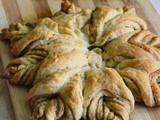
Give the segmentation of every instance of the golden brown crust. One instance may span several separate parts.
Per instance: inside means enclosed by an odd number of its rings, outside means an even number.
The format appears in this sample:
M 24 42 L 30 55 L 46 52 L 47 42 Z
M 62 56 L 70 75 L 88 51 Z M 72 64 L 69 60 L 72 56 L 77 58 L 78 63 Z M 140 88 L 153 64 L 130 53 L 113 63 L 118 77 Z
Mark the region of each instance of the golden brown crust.
M 80 8 L 66 0 L 61 4 L 61 11 L 57 12 L 52 18 L 45 18 L 40 20 L 33 24 L 28 24 L 24 25 L 20 24 L 11 24 L 8 29 L 3 29 L 0 35 L 0 39 L 10 41 L 11 51 L 13 56 L 17 57 L 8 64 L 3 77 L 8 77 L 12 83 L 33 86 L 28 95 L 28 100 L 33 110 L 31 118 L 33 120 L 45 120 L 62 119 L 70 120 L 74 119 L 78 120 L 82 118 L 85 119 L 99 120 L 103 119 L 108 120 L 112 119 L 121 120 L 128 120 L 130 114 L 134 108 L 134 100 L 143 102 L 149 107 L 160 105 L 160 67 L 160 37 L 147 30 L 147 25 L 142 19 L 137 16 L 134 8 L 130 6 L 115 9 L 105 6 L 99 6 L 94 10 Z
M 6 74 L 10 79 L 11 77 L 10 81 L 15 84 L 20 84 L 31 85 L 37 83 L 37 82 L 42 80 L 50 74 L 59 70 L 75 68 L 76 67 L 84 67 L 84 68 L 88 66 L 87 53 L 87 48 L 85 48 L 89 45 L 86 43 L 85 38 L 87 39 L 84 34 L 84 33 L 79 30 L 82 27 L 75 27 L 78 26 L 79 22 L 77 20 L 77 26 L 76 23 L 71 24 L 73 20 L 68 19 L 68 22 L 71 23 L 69 27 L 65 25 L 60 25 L 58 28 L 58 24 L 52 20 L 48 18 L 44 18 L 35 23 L 35 27 L 31 30 L 25 36 L 17 38 L 17 40 L 13 40 L 14 36 L 10 37 L 12 50 L 11 51 L 14 56 L 18 57 L 19 56 L 23 56 L 12 61 L 9 64 L 6 70 Z M 19 31 L 24 31 L 19 29 L 18 33 L 17 31 L 8 32 L 3 36 L 7 36 L 9 40 L 8 34 L 9 35 L 14 33 L 19 34 L 18 35 L 22 33 L 20 32 Z M 88 13 L 82 16 L 87 18 L 84 21 L 80 19 L 80 23 L 84 23 L 81 26 L 86 23 L 89 18 Z M 54 16 L 57 17 L 61 17 L 61 14 Z M 72 27 L 73 28 L 77 29 L 74 31 L 72 31 Z M 75 18 L 76 20 L 76 16 L 75 14 Z
M 135 11 L 136 10 L 132 7 L 127 6 L 122 8 L 116 9 L 118 10 L 105 6 L 98 6 L 93 14 L 93 17 L 92 22 L 88 23 L 89 27 L 86 27 L 86 29 L 89 29 L 87 33 L 85 34 L 89 34 L 93 44 L 93 46 L 101 46 L 109 42 L 118 37 L 128 33 L 132 32 L 136 30 L 146 30 L 147 28 L 147 26 L 145 22 L 140 18 L 136 15 Z
M 74 42 L 74 38 L 66 35 L 60 35 L 62 36 L 56 35 L 58 36 L 54 36 L 55 38 L 50 39 L 49 44 L 35 48 L 26 53 L 23 57 L 18 58 L 10 62 L 6 70 L 8 71 L 8 75 L 11 79 L 10 80 L 12 83 L 19 84 L 31 85 L 33 83 L 37 83 L 37 82 L 42 80 L 50 74 L 59 70 L 75 68 L 76 67 L 86 67 L 88 64 L 87 56 L 86 54 L 87 50 L 84 46 L 86 45 L 81 41 L 77 41 L 76 38 Z
M 81 118 L 82 114 L 82 103 L 83 105 L 82 99 L 83 101 L 82 94 L 82 82 L 79 75 L 74 75 L 81 70 L 80 68 L 76 68 L 76 69 L 61 71 L 51 75 L 43 81 L 37 84 L 33 87 L 29 93 L 28 99 L 34 110 L 34 111 L 33 115 L 35 119 L 40 119 L 44 117 L 46 119 L 52 120 L 53 119 L 71 119 L 69 120 L 75 119 L 77 120 Z M 41 114 L 40 110 L 44 102 L 48 102 L 44 106 L 43 112 Z M 60 101 L 60 102 L 57 101 L 61 100 Z M 59 112 L 57 111 L 58 109 L 59 111 Z
M 103 119 L 116 118 L 120 120 L 129 120 L 129 116 L 130 112 L 134 110 L 134 99 L 129 89 L 125 85 L 122 79 L 114 69 L 105 68 L 101 69 L 94 68 L 94 69 L 87 71 L 86 76 L 81 73 L 74 75 L 76 73 L 76 69 L 65 71 L 60 72 L 53 74 L 43 81 L 37 84 L 30 90 L 29 94 L 28 99 L 34 110 L 33 116 L 34 116 L 38 119 L 42 118 L 51 120 L 54 119 L 75 119 L 77 120 L 81 118 L 83 112 L 83 119 L 95 119 L 99 118 Z M 42 108 L 43 106 L 43 112 L 40 112 Z M 56 113 L 58 109 L 58 116 Z M 59 99 L 62 102 L 58 102 Z M 108 110 L 108 113 L 105 112 Z
M 62 4 L 61 5 L 61 11 L 65 12 L 66 13 L 77 13 L 81 11 L 82 9 L 74 5 L 74 3 L 72 3 L 67 0 L 63 0 Z
M 157 105 L 159 105 L 160 100 L 159 97 L 160 90 L 158 86 L 159 82 L 156 82 L 156 79 L 158 79 L 158 77 L 153 80 L 151 76 L 154 74 L 154 76 L 159 76 L 157 71 L 159 71 L 160 62 L 160 58 L 159 53 L 156 47 L 151 46 L 147 44 L 154 39 L 155 35 L 148 31 L 142 31 L 136 34 L 132 34 L 124 36 L 110 43 L 104 47 L 105 53 L 103 54 L 103 58 L 105 59 L 107 66 L 109 66 L 115 68 L 123 78 L 128 87 L 130 88 L 134 96 L 136 101 L 143 101 L 146 105 L 151 107 Z
M 17 24 L 10 24 L 8 29 L 6 28 L 2 29 L 2 33 L 0 34 L 1 40 L 8 40 L 13 41 L 19 38 L 21 38 L 27 34 L 32 28 L 34 26 L 30 25 L 32 26 L 27 25 L 23 25 L 19 23 Z
M 117 73 L 114 69 L 106 68 L 102 68 L 104 69 L 93 69 L 87 72 L 86 77 L 84 88 L 84 101 L 83 106 L 84 110 L 83 115 L 84 119 L 91 119 L 95 120 L 98 118 L 96 117 L 103 119 L 108 119 L 109 115 L 109 114 L 113 114 L 113 117 L 117 117 L 119 119 L 128 120 L 129 118 L 129 113 L 133 110 L 134 106 L 134 99 L 131 92 L 130 91 L 125 85 L 122 79 Z M 105 110 L 108 110 L 108 114 L 104 113 Z M 106 114 L 105 116 L 103 115 Z

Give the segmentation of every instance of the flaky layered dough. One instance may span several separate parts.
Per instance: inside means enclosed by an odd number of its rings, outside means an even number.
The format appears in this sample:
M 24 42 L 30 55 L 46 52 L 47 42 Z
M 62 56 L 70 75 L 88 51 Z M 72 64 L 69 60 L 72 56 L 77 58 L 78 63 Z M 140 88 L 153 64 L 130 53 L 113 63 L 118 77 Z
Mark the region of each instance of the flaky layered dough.
M 32 25 L 23 25 L 19 24 L 15 25 L 10 25 L 10 29 L 4 29 L 1 35 L 2 39 L 11 41 L 11 52 L 14 56 L 19 58 L 15 59 L 8 64 L 6 71 L 6 75 L 10 78 L 11 83 L 20 84 L 31 85 L 37 82 L 43 80 L 47 76 L 59 70 L 61 70 L 82 67 L 86 68 L 88 65 L 88 61 L 87 57 L 88 53 L 87 45 L 88 46 L 87 40 L 88 42 L 88 38 L 81 30 L 84 24 L 88 22 L 91 16 L 91 10 L 86 9 L 86 10 L 79 9 L 79 11 L 77 11 L 78 8 L 73 6 L 68 8 L 68 12 L 63 13 L 67 11 L 61 11 L 55 15 L 52 19 L 48 18 L 41 19 L 36 23 Z M 66 21 L 62 23 L 61 19 Z M 69 12 L 71 12 L 70 14 L 66 14 Z
M 105 52 L 103 53 L 103 57 L 106 62 L 107 66 L 115 68 L 122 77 L 124 81 L 128 87 L 132 92 L 134 96 L 136 101 L 143 101 L 146 105 L 151 107 L 156 105 L 160 105 L 160 98 L 159 77 L 159 73 L 160 59 L 158 47 L 159 43 L 158 40 L 159 38 L 155 35 L 148 31 L 142 31 L 136 34 L 134 32 L 126 35 L 120 38 L 115 40 L 104 47 Z
M 61 4 L 61 10 L 55 14 L 52 18 L 45 18 L 41 19 L 35 23 L 23 25 L 19 23 L 17 24 L 11 24 L 8 29 L 3 29 L 0 38 L 5 41 L 9 40 L 12 54 L 15 58 L 8 65 L 3 76 L 9 78 L 10 82 L 15 84 L 19 84 L 32 87 L 28 96 L 28 101 L 32 108 L 33 112 L 31 116 L 31 120 L 70 120 L 74 119 L 99 120 L 128 120 L 130 114 L 134 108 L 134 100 L 146 103 L 144 104 L 151 107 L 153 106 L 160 105 L 160 78 L 160 63 L 159 48 L 160 38 L 156 35 L 147 30 L 147 25 L 142 19 L 137 16 L 134 8 L 129 6 L 115 9 L 105 6 L 98 6 L 93 10 L 80 8 L 66 0 Z
M 98 6 L 93 13 L 93 18 L 92 18 L 90 23 L 85 26 L 85 33 L 89 35 L 90 36 L 90 40 L 92 44 L 92 46 L 101 46 L 108 43 L 114 39 L 134 31 L 146 30 L 147 28 L 147 26 L 145 22 L 140 18 L 136 15 L 135 10 L 133 7 L 127 6 L 120 8 L 115 9 L 105 6 Z
M 133 110 L 134 106 L 134 100 L 132 95 L 130 91 L 125 85 L 122 79 L 117 73 L 114 69 L 109 68 L 105 68 L 101 69 L 96 68 L 88 71 L 87 72 L 85 78 L 86 78 L 83 92 L 84 96 L 83 109 L 84 107 L 83 113 L 83 117 L 86 119 L 97 120 L 95 119 L 101 120 L 101 119 L 105 120 L 114 119 L 119 119 L 128 120 L 129 118 L 129 113 Z
M 48 119 L 46 120 L 63 119 L 70 120 L 75 119 L 77 120 L 81 118 L 94 120 L 99 119 L 97 120 L 105 119 L 103 120 L 110 119 L 119 119 L 128 120 L 130 112 L 134 109 L 134 100 L 131 92 L 125 85 L 121 77 L 117 73 L 114 69 L 106 68 L 101 69 L 95 68 L 86 72 L 86 76 L 82 73 L 75 74 L 77 71 L 77 69 L 66 71 L 59 72 L 55 74 L 51 75 L 43 81 L 37 84 L 30 90 L 28 98 L 29 101 L 34 110 L 32 117 L 33 120 L 38 119 Z

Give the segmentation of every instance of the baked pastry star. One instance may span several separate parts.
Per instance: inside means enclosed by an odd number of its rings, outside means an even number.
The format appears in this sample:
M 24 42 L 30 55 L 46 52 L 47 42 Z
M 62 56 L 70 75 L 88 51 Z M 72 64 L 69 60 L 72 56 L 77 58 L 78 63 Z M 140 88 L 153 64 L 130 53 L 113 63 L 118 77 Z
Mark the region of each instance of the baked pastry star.
M 147 25 L 141 18 L 137 16 L 134 8 L 129 6 L 115 9 L 105 6 L 97 6 L 95 10 L 87 9 L 83 9 L 66 0 L 61 4 L 61 10 L 54 14 L 52 18 L 44 18 L 39 20 L 35 23 L 25 24 L 11 24 L 9 28 L 3 29 L 0 38 L 4 41 L 10 41 L 11 53 L 15 58 L 8 65 L 3 76 L 7 77 L 11 83 L 23 85 L 32 87 L 31 88 L 28 95 L 28 102 L 32 108 L 31 120 L 70 120 L 74 119 L 109 120 L 129 120 L 129 114 L 133 111 L 135 101 L 142 102 L 151 107 L 160 105 L 160 55 L 159 46 L 160 37 L 147 30 Z

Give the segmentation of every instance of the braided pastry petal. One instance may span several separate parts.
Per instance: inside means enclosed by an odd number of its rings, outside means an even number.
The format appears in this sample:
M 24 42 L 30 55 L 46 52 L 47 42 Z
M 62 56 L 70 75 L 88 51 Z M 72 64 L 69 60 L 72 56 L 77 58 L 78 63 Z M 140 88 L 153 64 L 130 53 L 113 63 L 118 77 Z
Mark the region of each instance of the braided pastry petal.
M 103 55 L 104 59 L 106 62 L 107 66 L 109 66 L 115 68 L 123 78 L 123 79 L 132 92 L 134 96 L 136 101 L 143 101 L 146 105 L 151 107 L 156 105 L 160 105 L 160 91 L 158 79 L 159 74 L 160 58 L 156 45 L 158 45 L 158 42 L 153 39 L 157 39 L 157 36 L 153 35 L 151 32 L 147 31 L 142 31 L 137 34 L 130 34 L 123 36 L 119 39 L 115 40 L 104 47 L 105 52 Z M 148 45 L 151 40 L 152 42 L 152 46 Z M 154 46 L 156 47 L 151 47 Z
M 89 119 L 96 120 L 96 119 L 100 120 L 105 119 L 105 120 L 114 119 L 119 119 L 128 120 L 130 112 L 133 110 L 134 106 L 134 99 L 129 89 L 127 88 L 122 79 L 117 73 L 114 69 L 106 68 L 102 68 L 104 69 L 93 69 L 88 71 L 86 75 L 86 78 L 84 88 L 84 107 L 83 116 L 85 119 Z
M 109 7 L 103 6 L 99 6 L 97 7 L 96 7 L 95 11 L 93 14 L 93 18 L 91 22 L 92 23 L 87 24 L 85 28 L 86 34 L 88 34 L 90 37 L 91 41 L 93 44 L 93 46 L 101 46 L 113 40 L 113 39 L 128 33 L 135 31 L 146 30 L 147 28 L 147 26 L 145 22 L 140 18 L 136 15 L 135 10 L 133 7 L 127 6 L 120 8 L 114 9 Z
M 87 55 L 88 49 L 87 50 L 88 42 L 87 44 L 88 38 L 80 29 L 87 23 L 91 16 L 91 10 L 83 10 L 79 8 L 72 5 L 72 7 L 67 7 L 68 12 L 62 10 L 58 13 L 54 15 L 53 19 L 47 18 L 42 19 L 37 22 L 31 27 L 23 26 L 19 24 L 14 26 L 14 28 L 11 27 L 7 30 L 3 30 L 3 33 L 1 35 L 4 40 L 9 39 L 11 42 L 11 47 L 12 47 L 11 51 L 13 55 L 17 57 L 23 56 L 12 61 L 8 65 L 6 70 L 6 74 L 12 83 L 18 84 L 31 85 L 36 83 L 42 80 L 46 77 L 55 72 L 59 70 L 65 69 L 69 69 L 79 67 L 87 67 L 88 65 Z M 64 20 L 65 18 L 64 24 L 59 24 L 62 22 L 58 19 Z M 68 2 L 62 5 L 64 6 L 66 4 L 67 6 Z M 22 37 L 22 33 L 25 33 Z
M 82 81 L 80 78 L 80 76 L 73 76 L 82 69 L 78 68 L 77 68 L 75 69 L 61 71 L 51 75 L 43 81 L 39 83 L 36 84 L 30 91 L 28 97 L 28 99 L 31 105 L 34 110 L 33 115 L 33 120 L 39 119 L 43 118 L 47 120 L 62 119 L 70 120 L 75 119 L 77 120 L 81 118 L 83 110 L 82 106 L 83 102 L 82 91 Z
M 55 35 L 54 38 L 48 40 L 46 45 L 35 48 L 34 49 L 29 51 L 22 57 L 16 59 L 10 62 L 6 69 L 8 75 L 11 79 L 10 80 L 12 83 L 30 85 L 33 83 L 36 83 L 42 80 L 46 77 L 55 72 L 59 70 L 65 69 L 69 69 L 77 67 L 87 67 L 88 65 L 87 55 L 86 54 L 87 50 L 84 46 L 86 45 L 82 42 L 77 40 L 72 37 L 67 35 L 63 35 L 59 36 L 60 35 Z

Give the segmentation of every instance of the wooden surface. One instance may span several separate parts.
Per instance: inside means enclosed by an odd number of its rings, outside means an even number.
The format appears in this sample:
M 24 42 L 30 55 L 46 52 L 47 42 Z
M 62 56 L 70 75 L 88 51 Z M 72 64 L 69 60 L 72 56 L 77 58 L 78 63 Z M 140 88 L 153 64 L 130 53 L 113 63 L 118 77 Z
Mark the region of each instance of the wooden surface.
M 37 20 L 39 18 L 52 16 L 54 13 L 60 9 L 60 6 L 61 0 L 0 0 L 0 29 L 1 29 L 8 26 L 8 24 L 13 23 L 22 22 L 26 23 L 27 22 L 33 22 Z M 160 35 L 160 18 L 151 4 L 148 0 L 70 0 L 81 7 L 94 9 L 96 5 L 108 5 L 114 7 L 121 7 L 125 5 L 130 5 L 134 6 L 137 10 L 138 15 L 145 20 L 148 24 L 148 26 L 151 31 Z M 27 88 L 12 85 L 8 83 L 9 90 L 11 97 L 15 114 L 16 119 L 19 120 L 28 120 L 29 118 L 30 113 L 30 109 L 25 101 L 26 100 L 26 96 L 28 91 Z M 146 107 L 142 104 L 137 104 L 135 109 L 133 113 L 131 115 L 131 120 L 160 120 L 160 108 L 148 108 Z M 0 41 L 0 53 L 3 66 L 5 68 L 6 66 L 12 58 L 10 54 L 8 45 L 7 44 Z

